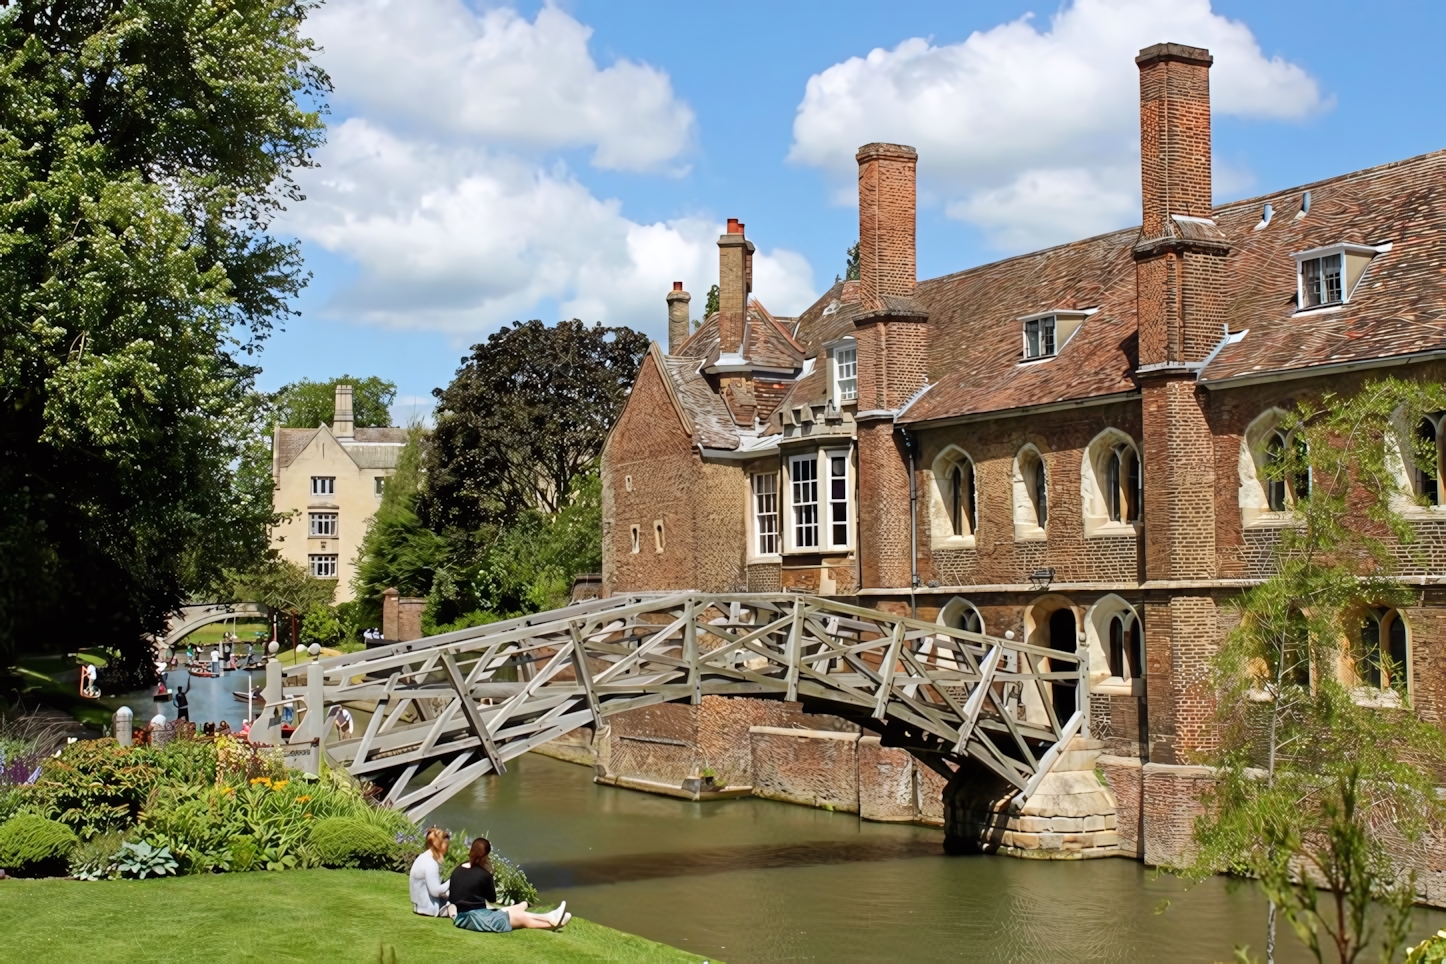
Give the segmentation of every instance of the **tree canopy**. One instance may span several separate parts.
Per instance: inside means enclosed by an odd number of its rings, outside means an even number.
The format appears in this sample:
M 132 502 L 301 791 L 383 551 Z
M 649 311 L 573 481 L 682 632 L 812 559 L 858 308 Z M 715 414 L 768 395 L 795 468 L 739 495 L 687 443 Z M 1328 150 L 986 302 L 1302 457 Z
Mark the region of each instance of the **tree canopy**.
M 263 553 L 271 510 L 269 477 L 233 470 L 264 423 L 263 402 L 252 386 L 256 369 L 243 360 L 290 311 L 288 304 L 306 281 L 298 247 L 268 234 L 269 220 L 287 202 L 301 198 L 291 177 L 323 139 L 320 103 L 330 86 L 300 28 L 312 4 L 303 0 L 75 0 L 19 0 L 0 10 L 0 656 L 24 645 L 76 646 L 103 639 L 130 646 L 194 590 L 216 584 L 223 570 L 250 565 Z
M 376 376 L 358 378 L 348 375 L 320 382 L 303 379 L 285 386 L 272 395 L 276 426 L 296 428 L 315 428 L 321 424 L 331 425 L 335 415 L 335 390 L 338 385 L 351 385 L 353 389 L 353 419 L 355 427 L 385 427 L 391 425 L 390 407 L 395 400 L 397 392 L 396 384 Z
M 433 391 L 438 400 L 434 429 L 424 457 L 426 479 L 416 508 L 423 522 L 434 531 L 457 529 L 470 532 L 485 524 L 507 524 L 528 508 L 554 513 L 569 503 L 575 480 L 595 466 L 607 434 L 620 413 L 649 343 L 645 335 L 625 327 L 588 326 L 575 319 L 550 327 L 536 320 L 504 328 L 474 347 L 448 388 Z

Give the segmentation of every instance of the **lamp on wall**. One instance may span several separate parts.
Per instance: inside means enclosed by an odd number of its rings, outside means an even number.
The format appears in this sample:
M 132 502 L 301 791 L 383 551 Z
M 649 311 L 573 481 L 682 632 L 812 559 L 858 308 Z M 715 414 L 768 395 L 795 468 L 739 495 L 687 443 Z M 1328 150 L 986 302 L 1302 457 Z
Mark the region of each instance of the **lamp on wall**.
M 1040 590 L 1047 589 L 1052 582 L 1056 571 L 1054 567 L 1046 567 L 1034 571 L 1029 574 L 1027 578 L 1033 587 Z

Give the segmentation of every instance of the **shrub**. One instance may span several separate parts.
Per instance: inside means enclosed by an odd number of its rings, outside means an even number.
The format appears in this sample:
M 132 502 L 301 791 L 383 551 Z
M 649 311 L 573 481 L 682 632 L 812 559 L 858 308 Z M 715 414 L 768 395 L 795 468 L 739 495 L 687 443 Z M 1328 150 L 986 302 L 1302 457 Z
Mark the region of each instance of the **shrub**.
M 161 876 L 177 873 L 178 863 L 172 856 L 168 848 L 164 846 L 157 848 L 142 840 L 136 843 L 127 842 L 122 844 L 122 849 L 116 863 L 116 868 L 121 876 L 142 879 L 148 876 Z
M 490 857 L 499 901 L 504 906 L 526 901 L 531 905 L 539 900 L 539 893 L 520 867 L 494 852 Z
M 383 831 L 365 820 L 346 817 L 333 817 L 318 821 L 313 827 L 310 836 L 309 845 L 322 866 L 336 868 L 381 869 L 389 867 L 397 843 Z
M 1407 948 L 1405 960 L 1405 964 L 1437 964 L 1446 960 L 1446 930 L 1441 930 L 1414 947 Z
M 77 837 L 71 829 L 62 823 L 32 814 L 22 814 L 12 818 L 0 827 L 0 868 L 21 876 L 61 876 L 67 873 L 69 858 L 77 843 Z
M 99 835 L 88 841 L 80 842 L 71 854 L 70 863 L 72 875 L 81 879 L 90 880 L 106 879 L 115 873 L 115 864 L 122 850 L 123 836 L 113 832 Z
M 254 867 L 260 854 L 260 849 L 255 838 L 248 834 L 242 834 L 233 838 L 228 845 L 228 858 L 229 868 L 233 871 L 249 871 Z
M 32 798 L 39 808 L 69 826 L 84 840 L 112 830 L 124 830 L 132 824 L 161 772 L 155 764 L 156 751 L 138 747 L 121 747 L 113 738 L 71 744 L 57 757 L 46 761 L 32 791 Z

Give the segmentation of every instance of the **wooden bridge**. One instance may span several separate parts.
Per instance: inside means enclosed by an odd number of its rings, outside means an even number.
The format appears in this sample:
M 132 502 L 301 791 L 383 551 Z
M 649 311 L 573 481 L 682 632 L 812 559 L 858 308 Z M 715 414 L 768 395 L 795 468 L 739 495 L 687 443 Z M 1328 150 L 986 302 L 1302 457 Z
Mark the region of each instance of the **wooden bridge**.
M 681 594 L 604 598 L 517 619 L 296 665 L 267 664 L 266 708 L 251 729 L 253 742 L 280 744 L 283 707 L 302 710 L 288 750 L 299 757 L 307 747 L 323 747 L 331 764 L 389 788 L 385 801 L 418 819 L 486 773 L 505 773 L 507 761 L 583 725 L 601 726 L 610 715 L 665 702 L 698 702 L 706 695 L 799 700 L 809 711 L 835 714 L 881 732 L 887 745 L 903 746 L 946 777 L 962 757 L 972 757 L 1017 788 L 1016 807 L 1026 801 L 1086 719 L 1078 708 L 1088 706 L 1087 652 L 1046 649 L 804 594 Z M 327 713 L 343 704 L 359 717 L 358 731 L 344 737 L 328 726 Z

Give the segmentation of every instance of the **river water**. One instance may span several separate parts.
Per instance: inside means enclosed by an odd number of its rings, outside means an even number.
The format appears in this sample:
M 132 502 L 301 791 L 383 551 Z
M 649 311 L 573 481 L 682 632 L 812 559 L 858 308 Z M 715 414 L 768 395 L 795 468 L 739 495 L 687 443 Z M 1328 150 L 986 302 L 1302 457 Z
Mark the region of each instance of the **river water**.
M 530 754 L 509 764 L 507 775 L 483 778 L 433 813 L 433 823 L 489 836 L 501 853 L 521 863 L 546 900 L 567 899 L 570 910 L 591 920 L 734 964 L 803 961 L 837 962 L 1227 962 L 1236 943 L 1263 950 L 1264 903 L 1249 887 L 1232 892 L 1218 879 L 1191 888 L 1125 859 L 1047 862 L 1000 857 L 946 857 L 938 829 L 860 821 L 855 816 L 754 799 L 696 803 L 594 784 L 588 768 Z M 1307 961 L 1292 935 L 1280 933 L 1281 962 Z M 1446 925 L 1446 913 L 1422 911 L 1416 925 L 1421 935 Z

